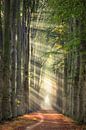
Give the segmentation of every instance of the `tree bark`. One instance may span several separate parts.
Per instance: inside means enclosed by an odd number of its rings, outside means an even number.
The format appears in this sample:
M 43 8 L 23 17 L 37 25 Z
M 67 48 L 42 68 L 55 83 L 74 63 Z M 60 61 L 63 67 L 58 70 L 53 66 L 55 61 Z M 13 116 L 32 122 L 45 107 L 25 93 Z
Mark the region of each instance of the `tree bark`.
M 10 0 L 4 0 L 4 8 L 5 6 L 4 11 L 4 51 L 3 55 L 4 53 L 4 58 L 3 63 L 4 61 L 3 65 L 4 63 L 3 76 L 3 91 L 2 106 L 2 113 L 3 119 L 6 119 L 11 118 L 12 114 L 11 116 L 11 105 L 10 92 L 11 88 L 10 87 Z
M 17 14 L 16 12 L 17 16 L 17 86 L 16 90 L 17 100 L 16 99 L 17 107 L 17 115 L 22 115 L 23 113 L 23 102 L 22 104 L 23 100 L 22 102 L 23 96 L 23 94 L 21 80 L 21 22 L 20 11 L 20 7 L 21 3 L 20 0 L 18 0 L 17 3 Z
M 23 33 L 25 33 L 24 37 L 25 35 L 24 40 L 24 79 L 23 83 L 24 87 L 24 98 L 25 108 L 25 112 L 26 114 L 29 110 L 29 82 L 28 84 L 29 76 L 29 70 L 28 72 L 29 66 L 28 68 L 29 60 L 29 43 L 30 39 L 29 41 L 30 26 L 30 2 L 26 0 L 27 1 L 24 0 L 23 3 L 24 8 L 23 6 L 24 10 L 24 23 L 26 31 Z
M 11 88 L 12 90 L 11 95 L 11 99 L 12 113 L 12 117 L 15 117 L 17 115 L 16 110 L 16 85 L 15 87 L 16 81 L 16 38 L 15 40 L 16 34 L 16 7 L 17 9 L 16 5 L 16 0 L 15 1 L 13 0 L 12 0 L 11 5 Z
M 1 2 L 3 1 L 0 1 L 0 122 L 2 118 L 2 94 L 3 80 L 3 70 L 2 72 L 3 68 L 2 58 L 3 50 L 3 37 L 2 28 L 2 24 L 1 11 L 2 3 Z

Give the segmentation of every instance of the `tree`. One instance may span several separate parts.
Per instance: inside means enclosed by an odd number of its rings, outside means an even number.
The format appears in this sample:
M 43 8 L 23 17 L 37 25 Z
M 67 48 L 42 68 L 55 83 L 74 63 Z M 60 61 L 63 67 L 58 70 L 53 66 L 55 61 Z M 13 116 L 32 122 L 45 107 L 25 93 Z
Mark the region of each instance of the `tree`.
M 85 54 L 86 47 L 85 43 L 86 43 L 86 21 L 85 17 L 86 13 L 85 8 L 86 8 L 86 4 L 85 0 L 82 1 L 78 0 L 72 1 L 74 0 L 68 1 L 70 0 L 54 0 L 56 1 L 49 0 L 48 2 L 49 8 L 51 12 L 52 16 L 51 15 L 52 21 L 53 23 L 62 24 L 64 23 L 67 26 L 67 30 L 66 28 L 63 38 L 61 35 L 61 40 L 62 38 L 65 44 L 63 46 L 65 50 L 66 48 L 67 54 L 65 55 L 64 68 L 64 94 L 63 92 L 64 96 L 65 94 L 63 103 L 64 109 L 64 113 L 70 116 L 79 121 L 81 121 L 86 122 L 86 116 L 85 118 L 86 110 L 86 105 L 85 101 L 86 95 L 86 87 L 85 82 L 86 84 L 85 75 L 86 75 L 85 60 L 86 52 Z M 82 111 L 84 112 L 81 112 Z
M 23 89 L 24 93 L 24 99 L 25 109 L 25 113 L 27 113 L 29 109 L 29 82 L 28 84 L 29 77 L 28 79 L 29 75 L 29 66 L 28 68 L 29 60 L 29 40 L 30 26 L 30 2 L 27 0 L 23 0 L 23 27 L 24 25 L 23 33 L 23 37 L 24 35 L 23 39 L 24 37 L 23 41 L 22 45 L 23 43 L 23 65 L 24 69 L 23 74 L 23 83 L 24 91 Z
M 17 86 L 16 90 L 17 102 L 17 115 L 22 115 L 23 113 L 23 88 L 21 82 L 21 18 L 20 13 L 21 15 L 20 11 L 21 7 L 21 2 L 23 2 L 19 0 L 18 2 L 17 0 L 17 14 L 16 12 L 17 16 Z
M 2 8 L 1 10 L 2 6 L 2 1 L 0 1 L 0 121 L 2 118 L 2 93 L 3 79 L 3 70 L 2 72 L 3 68 L 2 65 L 3 65 L 2 61 L 3 63 L 2 57 L 3 59 L 3 38 L 2 25 L 2 19 L 1 14 Z
M 11 111 L 11 106 L 10 91 L 11 91 L 10 84 L 10 0 L 4 0 L 4 40 L 3 38 L 4 43 L 3 50 L 4 48 L 3 56 L 4 54 L 3 59 L 3 90 L 2 105 L 2 117 L 3 119 L 7 119 L 11 117 L 12 116 Z
M 17 5 L 17 1 L 15 0 L 16 1 L 12 0 L 11 3 L 11 88 L 12 90 L 11 95 L 11 99 L 12 113 L 12 117 L 15 117 L 17 115 L 16 108 L 16 85 L 15 87 L 16 83 L 16 15 Z

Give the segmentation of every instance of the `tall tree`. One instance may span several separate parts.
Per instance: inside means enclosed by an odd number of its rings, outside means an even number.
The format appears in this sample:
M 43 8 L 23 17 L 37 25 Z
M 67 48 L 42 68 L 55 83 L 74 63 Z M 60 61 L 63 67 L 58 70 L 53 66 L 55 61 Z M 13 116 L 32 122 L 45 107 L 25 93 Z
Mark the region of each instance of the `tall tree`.
M 24 22 L 25 30 L 24 28 L 25 32 L 24 30 L 24 44 L 23 42 L 24 46 L 24 49 L 23 47 L 24 50 L 23 51 L 24 55 L 23 59 L 24 57 L 24 74 L 23 78 L 24 76 L 24 82 L 23 80 L 24 84 L 23 83 L 24 87 L 24 96 L 25 100 L 24 98 L 25 108 L 25 112 L 28 112 L 29 108 L 29 82 L 28 84 L 29 77 L 28 79 L 29 75 L 29 70 L 28 72 L 29 66 L 28 68 L 29 60 L 29 40 L 30 26 L 30 1 L 26 0 L 23 0 L 23 7 L 24 13 L 23 14 L 24 20 L 23 18 Z
M 23 102 L 22 104 L 23 100 L 22 102 L 23 96 L 23 91 L 21 81 L 21 15 L 20 17 L 21 11 L 20 13 L 21 6 L 21 2 L 23 1 L 18 0 L 17 3 L 17 14 L 16 12 L 17 16 L 17 86 L 16 90 L 17 100 L 17 115 L 22 115 L 23 113 Z
M 1 110 L 2 106 L 2 86 L 3 82 L 2 71 L 3 73 L 2 69 L 3 71 L 2 65 L 2 61 L 3 47 L 3 40 L 2 36 L 3 38 L 2 27 L 2 21 L 1 14 L 2 8 L 1 10 L 2 5 L 2 1 L 0 1 L 0 121 L 2 118 L 2 108 Z
M 17 113 L 16 112 L 16 85 L 15 87 L 16 83 L 16 16 L 17 4 L 16 6 L 17 2 L 16 0 L 15 1 L 13 0 L 11 2 L 11 20 L 10 18 L 11 22 L 11 88 L 12 90 L 11 95 L 11 99 L 12 113 L 12 117 L 15 117 Z
M 86 16 L 85 18 L 86 14 L 86 10 L 85 12 L 86 6 L 86 1 L 84 0 L 82 2 L 83 9 L 81 14 L 80 27 L 80 40 L 81 38 L 80 45 L 80 68 L 79 83 L 79 93 L 80 91 L 79 96 L 79 101 L 80 99 L 79 108 L 79 117 L 77 118 L 81 119 L 79 120 L 86 123 Z
M 65 41 L 64 50 L 66 46 L 67 52 L 67 53 L 65 57 L 64 69 L 64 93 L 65 97 L 63 101 L 64 107 L 64 113 L 67 114 L 75 119 L 79 121 L 86 122 L 86 99 L 85 101 L 86 97 L 86 59 L 85 61 L 86 54 L 85 52 L 86 48 L 86 17 L 85 19 L 86 11 L 86 1 L 84 0 L 82 1 L 78 0 L 72 1 L 74 0 L 68 1 L 70 0 L 62 0 L 64 1 L 58 0 L 54 0 L 56 1 L 49 0 L 48 4 L 50 9 L 51 9 L 51 13 L 55 14 L 51 16 L 53 18 L 53 22 L 58 24 L 60 22 L 61 24 L 61 22 L 65 23 L 68 29 L 66 31 L 66 35 L 64 35 L 65 39 Z
M 10 0 L 4 0 L 4 40 L 3 38 L 4 42 L 4 53 L 3 51 L 4 56 L 3 65 L 4 63 L 3 72 L 3 91 L 2 106 L 2 113 L 3 119 L 7 119 L 11 117 L 12 116 L 11 113 L 11 107 L 10 92 L 11 88 L 10 87 Z

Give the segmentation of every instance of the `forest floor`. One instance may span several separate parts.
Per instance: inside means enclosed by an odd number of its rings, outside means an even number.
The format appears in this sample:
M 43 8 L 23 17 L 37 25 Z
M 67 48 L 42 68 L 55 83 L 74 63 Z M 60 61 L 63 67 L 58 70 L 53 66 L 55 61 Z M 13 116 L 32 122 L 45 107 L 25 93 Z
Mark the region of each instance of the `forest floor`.
M 20 116 L 11 120 L 5 122 L 4 120 L 1 124 L 0 122 L 0 130 L 26 130 L 24 129 L 28 126 L 30 126 L 39 122 L 40 122 L 40 118 L 41 119 L 38 113 L 35 113 L 31 114 Z
M 10 121 L 6 122 L 0 124 L 0 130 L 86 130 L 86 125 L 79 125 L 74 121 L 72 119 L 65 116 L 61 114 L 57 113 L 54 111 L 42 111 L 40 112 L 34 113 L 22 116 L 21 116 Z

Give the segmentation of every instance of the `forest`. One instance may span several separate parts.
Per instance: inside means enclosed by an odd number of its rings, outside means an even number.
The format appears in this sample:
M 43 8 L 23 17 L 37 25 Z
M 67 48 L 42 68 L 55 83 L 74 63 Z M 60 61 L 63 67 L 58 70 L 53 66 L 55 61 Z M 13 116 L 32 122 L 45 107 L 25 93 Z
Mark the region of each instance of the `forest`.
M 86 124 L 86 0 L 0 0 L 0 122 L 11 120 L 20 116 L 31 113 L 39 111 L 56 111 L 56 113 L 60 113 L 76 121 L 80 124 Z M 65 129 L 52 129 L 53 130 L 67 130 Z M 1 130 L 12 130 L 3 128 L 5 129 L 0 129 Z M 16 130 L 26 130 L 24 129 L 13 129 Z M 69 130 L 77 130 L 75 129 L 66 129 Z M 47 129 L 41 129 L 44 130 L 49 130 Z M 38 128 L 37 130 L 42 130 Z

